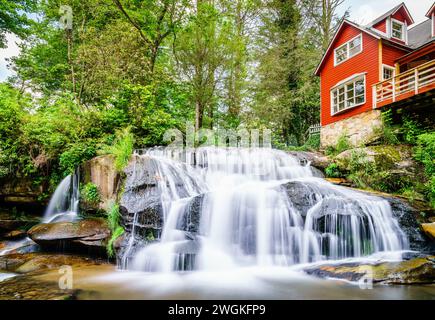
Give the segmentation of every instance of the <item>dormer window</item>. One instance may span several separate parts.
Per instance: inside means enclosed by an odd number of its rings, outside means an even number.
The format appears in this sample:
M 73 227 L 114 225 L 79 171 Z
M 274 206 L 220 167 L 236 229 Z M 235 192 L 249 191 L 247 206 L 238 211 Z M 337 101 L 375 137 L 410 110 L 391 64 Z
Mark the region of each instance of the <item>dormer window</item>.
M 362 52 L 362 34 L 359 34 L 359 35 L 347 42 L 340 46 L 334 50 L 334 62 L 335 66 L 351 58 L 361 52 Z
M 402 41 L 405 41 L 405 25 L 404 23 L 394 19 L 392 19 L 391 22 L 391 34 L 392 38 Z

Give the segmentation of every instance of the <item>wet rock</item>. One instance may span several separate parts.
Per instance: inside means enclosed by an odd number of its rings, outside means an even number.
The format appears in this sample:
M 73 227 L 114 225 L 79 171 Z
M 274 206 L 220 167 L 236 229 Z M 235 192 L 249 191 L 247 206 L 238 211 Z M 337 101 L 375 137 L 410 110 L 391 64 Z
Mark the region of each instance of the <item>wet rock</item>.
M 77 251 L 93 253 L 105 253 L 107 242 L 110 237 L 110 231 L 105 220 L 101 218 L 93 218 L 91 219 L 86 219 L 73 222 L 63 222 L 40 224 L 31 228 L 28 232 L 29 237 L 43 248 L 46 249 L 58 251 Z
M 17 216 L 8 212 L 0 212 L 0 234 L 8 233 L 12 231 L 19 230 L 27 229 L 36 224 L 39 222 L 38 218 L 26 216 Z
M 298 210 L 301 215 L 305 216 L 310 208 L 317 202 L 315 195 L 309 184 L 306 184 L 299 181 L 293 181 L 283 185 L 290 200 L 295 209 Z
M 3 235 L 4 240 L 5 239 L 12 240 L 24 238 L 28 234 L 25 231 L 21 230 L 13 230 L 15 231 L 11 231 Z
M 5 180 L 0 181 L 0 202 L 16 205 L 29 204 L 33 204 L 38 202 L 38 198 L 44 191 L 42 184 L 35 186 L 34 181 L 26 179 L 20 178 L 22 179 L 16 179 L 4 181 Z
M 433 240 L 435 240 L 435 222 L 431 222 L 433 223 L 425 223 L 421 224 L 421 226 L 426 235 L 427 235 Z
M 195 234 L 198 233 L 199 229 L 200 222 L 202 209 L 202 205 L 204 197 L 204 194 L 198 196 L 193 198 L 188 204 L 186 212 L 182 218 L 181 225 L 180 223 L 179 229 L 187 232 L 191 234 Z
M 0 269 L 10 272 L 22 274 L 38 271 L 54 269 L 58 269 L 63 266 L 80 267 L 84 266 L 109 264 L 104 260 L 82 256 L 63 254 L 35 253 L 28 253 L 26 254 L 12 254 L 0 256 Z
M 362 264 L 356 263 L 334 264 L 325 264 L 318 266 L 305 268 L 304 271 L 308 274 L 323 278 L 333 278 L 342 279 L 350 281 L 359 281 L 365 278 L 372 279 L 373 283 L 396 284 L 422 284 L 435 283 L 435 256 L 427 256 L 399 262 L 387 262 L 376 264 Z
M 410 244 L 410 249 L 421 252 L 430 253 L 435 253 L 435 246 L 433 242 L 429 241 L 428 237 L 422 232 L 416 218 L 419 215 L 420 211 L 412 207 L 404 201 L 396 197 L 383 195 L 378 195 L 388 201 L 392 209 L 393 215 L 397 220 L 401 228 L 407 236 Z
M 311 166 L 312 166 L 323 171 L 332 161 L 330 158 L 320 153 L 316 152 L 294 151 L 290 151 L 289 154 L 299 159 L 299 161 L 303 164 L 307 164 L 305 163 L 310 162 Z
M 24 253 L 38 252 L 40 249 L 39 245 L 37 244 L 29 238 L 25 238 L 18 240 L 14 240 L 4 241 L 0 242 L 0 256 L 7 254 Z

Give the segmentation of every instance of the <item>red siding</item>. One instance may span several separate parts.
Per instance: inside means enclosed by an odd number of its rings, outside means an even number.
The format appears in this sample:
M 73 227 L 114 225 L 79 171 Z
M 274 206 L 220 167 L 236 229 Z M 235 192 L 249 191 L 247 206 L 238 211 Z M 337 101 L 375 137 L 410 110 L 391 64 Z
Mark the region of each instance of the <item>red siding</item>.
M 391 17 L 404 23 L 406 20 L 405 16 L 403 15 L 401 10 L 400 10 L 393 15 Z
M 382 53 L 382 63 L 393 67 L 395 66 L 395 61 L 399 58 L 408 53 L 407 51 L 401 50 L 395 47 L 390 46 L 385 43 L 383 44 Z
M 402 13 L 403 8 L 402 10 L 400 10 L 390 17 L 392 18 L 399 21 L 405 24 L 406 18 Z M 391 37 L 391 40 L 404 45 L 405 43 L 405 41 L 402 41 Z M 405 28 L 407 29 L 406 25 Z
M 379 61 L 378 40 L 356 28 L 347 24 L 344 24 L 332 47 L 335 48 L 351 39 L 361 33 L 363 36 L 363 52 L 334 67 L 334 51 L 332 48 L 325 58 L 324 65 L 320 72 L 321 82 L 321 124 L 326 125 L 355 115 L 366 111 L 372 109 L 372 85 L 378 82 L 379 74 Z M 366 104 L 348 110 L 337 115 L 331 116 L 331 106 L 330 89 L 339 82 L 355 74 L 366 72 Z
M 373 24 L 373 28 L 374 28 L 380 31 L 385 33 L 387 32 L 386 19 L 382 20 L 384 21 L 381 21 L 378 23 L 374 25 Z

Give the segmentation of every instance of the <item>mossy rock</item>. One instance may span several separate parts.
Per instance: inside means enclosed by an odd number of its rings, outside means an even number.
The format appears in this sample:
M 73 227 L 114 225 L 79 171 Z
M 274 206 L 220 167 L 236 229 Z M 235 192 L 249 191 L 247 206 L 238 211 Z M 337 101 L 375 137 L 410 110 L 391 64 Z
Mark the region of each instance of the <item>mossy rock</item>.
M 424 257 L 418 257 L 410 260 L 395 262 L 386 262 L 378 264 L 360 264 L 356 263 L 334 264 L 326 264 L 314 267 L 306 268 L 304 271 L 308 274 L 324 278 L 333 278 L 342 279 L 350 281 L 359 281 L 365 277 L 370 277 L 374 283 L 395 284 L 430 284 L 435 283 L 435 256 L 428 256 Z

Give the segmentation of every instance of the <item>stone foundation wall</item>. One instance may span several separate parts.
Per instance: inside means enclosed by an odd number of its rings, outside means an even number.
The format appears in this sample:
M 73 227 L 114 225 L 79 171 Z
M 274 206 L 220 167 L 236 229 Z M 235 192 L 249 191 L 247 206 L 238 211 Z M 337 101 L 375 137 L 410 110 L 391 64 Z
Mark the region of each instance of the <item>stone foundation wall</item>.
M 375 128 L 382 126 L 381 114 L 381 110 L 371 110 L 337 122 L 327 125 L 321 127 L 321 147 L 324 148 L 328 146 L 335 146 L 341 135 L 345 134 L 352 145 L 356 146 L 376 140 L 378 138 L 375 132 Z

